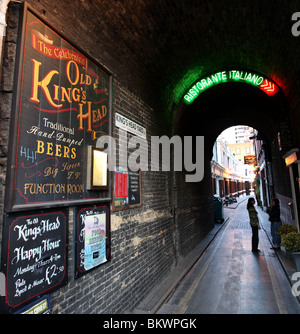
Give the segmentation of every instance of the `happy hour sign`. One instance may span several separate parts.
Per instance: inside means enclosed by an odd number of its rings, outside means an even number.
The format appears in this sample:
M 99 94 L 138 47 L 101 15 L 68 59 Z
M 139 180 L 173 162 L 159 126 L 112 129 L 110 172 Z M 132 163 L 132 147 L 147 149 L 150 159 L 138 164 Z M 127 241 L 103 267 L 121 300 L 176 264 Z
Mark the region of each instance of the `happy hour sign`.
M 6 214 L 4 224 L 4 232 L 2 258 L 3 267 L 6 275 L 6 304 L 10 307 L 16 307 L 47 291 L 52 290 L 66 283 L 67 281 L 67 209 L 56 211 L 49 211 L 41 213 L 26 213 L 25 215 L 15 214 Z

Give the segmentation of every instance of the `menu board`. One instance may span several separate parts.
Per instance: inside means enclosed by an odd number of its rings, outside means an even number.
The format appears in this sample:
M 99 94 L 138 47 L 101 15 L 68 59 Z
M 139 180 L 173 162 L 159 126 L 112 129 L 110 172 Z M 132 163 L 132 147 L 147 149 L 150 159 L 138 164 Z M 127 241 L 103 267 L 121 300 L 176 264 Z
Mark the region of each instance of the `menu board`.
M 142 205 L 141 198 L 142 200 L 141 193 L 141 170 L 136 171 L 132 171 L 128 168 L 125 168 L 120 166 L 116 166 L 114 176 L 114 186 L 113 207 L 114 211 L 132 208 L 133 207 L 137 207 Z
M 67 257 L 68 235 L 68 212 L 66 208 L 62 210 L 50 211 L 30 212 L 4 215 L 2 262 L 2 269 L 6 276 L 6 293 L 5 302 L 9 308 L 15 308 L 46 292 L 52 291 L 67 283 Z
M 106 262 L 110 259 L 110 224 L 109 203 L 100 206 L 76 208 L 75 213 L 76 218 L 75 233 L 76 236 L 75 247 L 76 260 L 75 279 L 83 275 L 88 271 Z
M 8 206 L 8 210 L 30 206 L 35 208 L 63 203 L 85 200 L 97 200 L 108 197 L 104 191 L 92 191 L 86 189 L 87 165 L 87 146 L 96 146 L 97 139 L 103 135 L 108 135 L 109 131 L 111 84 L 111 75 L 70 44 L 30 11 L 25 12 L 25 26 L 23 42 L 23 50 L 20 50 L 20 62 L 19 85 L 16 91 L 14 106 L 16 117 L 11 145 L 13 149 L 10 159 L 10 190 Z

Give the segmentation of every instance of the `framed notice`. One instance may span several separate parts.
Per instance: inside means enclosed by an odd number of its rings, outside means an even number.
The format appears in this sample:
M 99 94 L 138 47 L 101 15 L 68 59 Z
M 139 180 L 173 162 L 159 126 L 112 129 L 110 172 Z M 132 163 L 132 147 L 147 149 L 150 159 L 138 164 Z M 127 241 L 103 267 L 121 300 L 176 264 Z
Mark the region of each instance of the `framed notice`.
M 128 168 L 126 168 L 119 166 L 115 166 L 114 179 L 113 204 L 113 210 L 116 211 L 127 209 L 135 207 L 138 207 L 142 205 L 141 184 L 141 170 L 136 171 L 132 171 Z
M 51 314 L 52 310 L 51 311 L 50 297 L 49 295 L 45 295 L 32 303 L 21 309 L 16 312 L 13 313 L 15 314 Z
M 13 310 L 30 302 L 42 294 L 51 292 L 67 283 L 67 261 L 68 239 L 68 209 L 48 211 L 47 210 L 14 214 L 4 214 L 2 254 L 2 269 L 6 277 L 6 290 L 5 303 L 8 309 Z
M 92 190 L 101 189 L 108 189 L 108 154 L 102 150 L 94 147 L 89 146 L 88 148 L 87 181 L 87 189 L 94 189 Z
M 86 178 L 89 161 L 87 158 L 88 146 L 96 146 L 97 139 L 103 135 L 110 135 L 111 93 L 112 78 L 110 73 L 70 43 L 48 25 L 25 4 L 22 35 L 19 42 L 18 65 L 18 70 L 15 77 L 16 87 L 13 101 L 10 150 L 6 203 L 6 212 L 61 205 L 72 205 L 84 201 L 89 202 L 98 202 L 110 198 L 108 187 L 105 188 L 106 176 L 97 171 L 93 175 L 94 188 L 87 189 Z M 99 160 L 99 153 L 95 153 L 95 157 Z
M 75 279 L 83 275 L 88 271 L 110 260 L 110 224 L 109 203 L 100 206 L 92 207 L 86 207 L 76 208 L 75 213 L 76 218 L 75 235 L 75 254 L 76 252 Z

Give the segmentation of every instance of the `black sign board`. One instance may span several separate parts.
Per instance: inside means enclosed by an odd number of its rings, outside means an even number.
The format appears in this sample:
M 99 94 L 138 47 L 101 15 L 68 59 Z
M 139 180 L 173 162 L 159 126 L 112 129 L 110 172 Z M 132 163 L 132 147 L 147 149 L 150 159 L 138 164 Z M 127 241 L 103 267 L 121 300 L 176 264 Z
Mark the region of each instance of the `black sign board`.
M 26 212 L 26 214 L 5 214 L 4 219 L 3 234 L 2 263 L 1 267 L 6 276 L 6 292 L 5 303 L 9 309 L 15 309 L 21 306 L 44 293 L 54 290 L 67 283 L 67 257 L 68 235 L 68 209 L 47 211 L 46 210 L 38 212 Z
M 109 203 L 103 204 L 104 205 L 91 207 L 77 207 L 75 211 L 76 222 L 75 229 L 75 262 L 76 260 L 75 269 L 75 279 L 83 275 L 90 270 L 110 260 L 110 216 Z
M 14 133 L 11 137 L 11 150 L 8 200 L 6 204 L 6 211 L 15 211 L 21 208 L 25 209 L 74 203 L 84 200 L 89 201 L 98 201 L 109 197 L 107 191 L 91 191 L 86 189 L 87 167 L 87 147 L 96 145 L 98 137 L 110 134 L 111 77 L 109 73 L 73 46 L 42 21 L 39 17 L 26 7 L 24 12 L 23 35 L 21 46 L 19 52 L 19 72 L 16 81 L 19 85 L 15 92 L 14 104 L 12 114 L 16 116 L 14 122 Z
M 140 170 L 138 171 L 133 171 L 129 170 L 128 173 L 129 182 L 128 183 L 128 197 L 129 203 L 128 201 L 129 206 L 136 206 L 141 204 L 141 174 Z
M 114 211 L 122 210 L 142 206 L 141 185 L 141 170 L 136 171 L 132 171 L 128 168 L 124 168 L 119 166 L 115 167 L 114 180 L 114 186 L 113 207 Z

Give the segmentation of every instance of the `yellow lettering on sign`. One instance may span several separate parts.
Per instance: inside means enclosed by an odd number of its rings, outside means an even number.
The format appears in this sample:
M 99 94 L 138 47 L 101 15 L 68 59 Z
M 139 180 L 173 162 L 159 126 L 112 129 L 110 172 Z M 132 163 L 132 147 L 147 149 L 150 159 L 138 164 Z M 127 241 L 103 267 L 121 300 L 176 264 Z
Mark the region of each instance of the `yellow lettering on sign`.
M 42 89 L 48 101 L 53 107 L 57 108 L 62 107 L 62 104 L 56 104 L 53 100 L 49 91 L 48 86 L 50 83 L 52 79 L 55 74 L 59 74 L 59 72 L 55 70 L 50 71 L 40 82 L 39 79 L 39 75 L 40 67 L 42 63 L 34 59 L 32 59 L 33 65 L 33 71 L 32 92 L 30 100 L 29 98 L 30 101 L 35 103 L 39 103 L 40 101 L 38 98 L 38 88 Z

